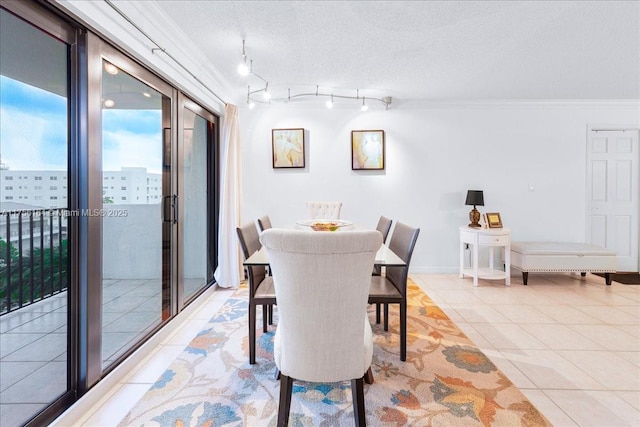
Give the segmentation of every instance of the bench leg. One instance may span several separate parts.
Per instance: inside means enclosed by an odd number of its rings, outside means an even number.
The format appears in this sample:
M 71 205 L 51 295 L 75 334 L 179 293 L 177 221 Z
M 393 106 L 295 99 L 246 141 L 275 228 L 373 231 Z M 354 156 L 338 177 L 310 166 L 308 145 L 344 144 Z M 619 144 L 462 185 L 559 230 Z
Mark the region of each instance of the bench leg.
M 606 285 L 610 286 L 611 284 L 611 279 L 612 281 L 611 274 L 609 273 L 605 273 L 605 279 Z
M 522 274 L 523 278 L 523 285 L 527 285 L 528 276 L 528 272 L 524 272 L 523 270 Z

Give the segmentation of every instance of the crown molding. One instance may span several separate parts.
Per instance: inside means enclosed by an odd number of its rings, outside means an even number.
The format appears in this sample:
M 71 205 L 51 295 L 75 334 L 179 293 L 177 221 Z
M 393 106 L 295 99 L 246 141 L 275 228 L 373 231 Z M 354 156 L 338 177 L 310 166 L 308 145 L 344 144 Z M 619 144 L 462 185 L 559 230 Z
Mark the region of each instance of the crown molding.
M 428 99 L 404 100 L 395 98 L 393 109 L 433 109 L 453 108 L 457 109 L 464 108 L 472 109 L 476 108 L 487 109 L 496 108 L 494 109 L 515 108 L 523 109 L 532 108 L 559 108 L 564 109 L 569 108 L 573 109 L 580 108 L 610 108 L 640 110 L 640 99 L 539 99 L 480 99 L 476 100 L 466 99 L 457 100 L 441 99 Z

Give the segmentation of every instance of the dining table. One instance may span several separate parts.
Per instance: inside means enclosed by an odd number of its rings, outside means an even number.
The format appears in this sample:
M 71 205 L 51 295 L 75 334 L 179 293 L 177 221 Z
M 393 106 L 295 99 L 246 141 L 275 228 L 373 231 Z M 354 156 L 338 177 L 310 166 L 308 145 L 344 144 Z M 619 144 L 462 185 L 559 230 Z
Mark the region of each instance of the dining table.
M 387 267 L 404 266 L 407 264 L 386 245 L 383 243 L 376 253 L 374 265 Z M 265 248 L 263 246 L 244 261 L 243 265 L 248 266 L 269 266 L 269 262 L 267 256 Z M 324 231 L 317 231 L 320 233 Z

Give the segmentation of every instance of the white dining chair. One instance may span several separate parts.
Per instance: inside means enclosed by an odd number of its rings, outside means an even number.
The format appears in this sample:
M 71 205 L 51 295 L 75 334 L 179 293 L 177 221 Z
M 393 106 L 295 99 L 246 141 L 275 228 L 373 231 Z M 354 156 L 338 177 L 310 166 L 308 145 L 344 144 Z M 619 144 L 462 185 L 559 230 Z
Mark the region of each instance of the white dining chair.
M 340 219 L 340 213 L 342 205 L 342 202 L 336 201 L 308 201 L 307 206 L 309 214 L 309 219 Z
M 367 315 L 367 306 L 372 268 L 377 250 L 382 244 L 382 234 L 376 230 L 330 233 L 276 229 L 267 229 L 260 236 L 272 269 L 275 292 L 278 305 L 279 320 L 274 339 L 274 359 L 280 376 L 280 396 L 277 426 L 287 426 L 292 396 L 292 385 L 294 380 L 325 383 L 351 381 L 355 422 L 359 426 L 366 425 L 363 382 L 372 383 L 373 377 L 370 369 L 373 351 L 372 331 Z

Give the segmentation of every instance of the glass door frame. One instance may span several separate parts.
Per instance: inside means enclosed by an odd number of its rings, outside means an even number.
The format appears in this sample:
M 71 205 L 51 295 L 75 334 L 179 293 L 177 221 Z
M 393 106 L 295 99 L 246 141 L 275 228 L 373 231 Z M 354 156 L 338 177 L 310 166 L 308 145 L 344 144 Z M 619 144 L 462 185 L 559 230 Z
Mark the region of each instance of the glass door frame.
M 178 178 L 178 212 L 185 213 L 184 198 L 185 191 L 184 186 L 184 149 L 185 145 L 184 136 L 185 123 L 183 109 L 187 109 L 206 120 L 207 124 L 207 173 L 206 177 L 207 193 L 207 228 L 206 232 L 207 238 L 207 259 L 206 284 L 197 292 L 185 300 L 184 283 L 184 244 L 185 238 L 183 214 L 178 222 L 177 233 L 178 251 L 176 272 L 178 284 L 177 291 L 176 308 L 178 312 L 182 311 L 189 302 L 194 300 L 205 290 L 215 282 L 214 273 L 217 260 L 217 229 L 219 184 L 217 178 L 219 168 L 218 117 L 201 106 L 183 93 L 178 92 L 178 130 L 177 165 L 176 169 Z
M 176 194 L 177 174 L 172 170 L 177 160 L 176 148 L 177 134 L 175 122 L 177 103 L 177 89 L 114 47 L 97 36 L 89 32 L 87 45 L 88 89 L 88 141 L 86 163 L 86 188 L 80 192 L 80 196 L 89 212 L 97 212 L 103 208 L 102 193 L 102 98 L 102 78 L 103 60 L 108 61 L 123 71 L 163 94 L 169 101 L 162 106 L 165 152 L 170 154 L 169 170 L 162 173 L 163 200 Z M 81 226 L 86 229 L 85 255 L 87 292 L 82 297 L 86 298 L 87 310 L 87 325 L 85 331 L 81 331 L 87 343 L 86 387 L 90 388 L 122 361 L 132 354 L 146 339 L 155 333 L 177 313 L 175 302 L 177 298 L 176 284 L 176 218 L 172 218 L 167 222 L 163 222 L 162 242 L 169 241 L 167 253 L 163 249 L 162 264 L 168 266 L 168 274 L 162 273 L 162 321 L 138 342 L 125 352 L 111 365 L 103 368 L 102 353 L 102 304 L 103 300 L 102 283 L 102 218 L 98 216 L 80 217 Z

